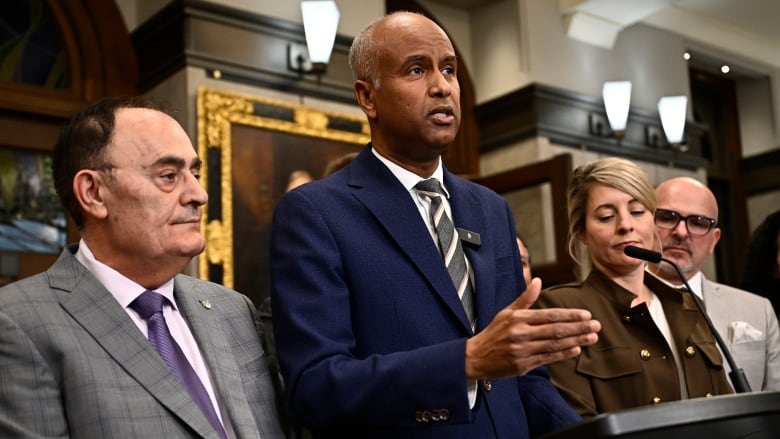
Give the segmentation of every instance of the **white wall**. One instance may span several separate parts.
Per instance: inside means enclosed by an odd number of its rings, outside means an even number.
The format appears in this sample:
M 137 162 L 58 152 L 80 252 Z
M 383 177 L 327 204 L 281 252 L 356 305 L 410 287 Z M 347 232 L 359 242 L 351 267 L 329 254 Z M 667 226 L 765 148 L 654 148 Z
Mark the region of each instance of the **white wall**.
M 473 15 L 471 35 L 475 57 L 472 77 L 474 82 L 477 103 L 488 101 L 522 87 L 532 82 L 528 69 L 527 26 L 524 21 L 527 17 L 520 13 L 517 0 L 503 0 L 476 11 Z

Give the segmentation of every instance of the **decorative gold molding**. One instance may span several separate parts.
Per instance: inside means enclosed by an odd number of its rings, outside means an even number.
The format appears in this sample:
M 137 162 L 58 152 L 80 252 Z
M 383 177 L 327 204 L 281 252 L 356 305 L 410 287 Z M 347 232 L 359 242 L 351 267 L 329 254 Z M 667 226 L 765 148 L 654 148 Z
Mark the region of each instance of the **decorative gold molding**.
M 221 196 L 221 218 L 210 218 L 205 208 L 200 222 L 206 238 L 206 249 L 199 257 L 199 276 L 203 279 L 213 280 L 230 288 L 234 286 L 233 235 L 232 154 L 231 125 L 238 124 L 304 136 L 365 145 L 369 140 L 369 129 L 367 121 L 362 118 L 245 94 L 199 86 L 197 93 L 197 135 L 198 153 L 203 162 L 200 180 L 211 197 L 217 188 L 209 188 L 209 149 L 218 149 L 220 159 L 219 192 Z M 255 108 L 259 106 L 281 110 L 280 114 L 292 114 L 291 120 L 278 119 L 256 115 Z M 329 127 L 334 119 L 360 128 L 359 132 L 337 129 Z M 222 267 L 222 279 L 210 279 L 209 265 L 218 265 Z

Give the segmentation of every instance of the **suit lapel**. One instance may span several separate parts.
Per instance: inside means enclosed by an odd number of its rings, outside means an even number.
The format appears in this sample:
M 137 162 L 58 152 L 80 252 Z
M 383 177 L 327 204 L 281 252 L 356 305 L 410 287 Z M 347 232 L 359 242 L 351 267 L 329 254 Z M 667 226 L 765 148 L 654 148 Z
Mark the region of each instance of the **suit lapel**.
M 75 259 L 67 248 L 61 257 L 48 272 L 50 279 L 50 287 L 60 292 L 59 296 L 61 305 L 95 340 L 119 366 L 123 369 L 175 416 L 179 418 L 204 437 L 215 436 L 213 430 L 185 389 L 170 371 L 157 352 L 143 335 L 114 297 Z
M 434 290 L 461 322 L 465 330 L 471 331 L 470 325 L 453 283 L 442 261 L 441 256 L 408 192 L 388 168 L 380 162 L 367 146 L 350 167 L 349 184 L 355 197 L 368 209 L 387 231 L 390 236 L 399 246 L 402 251 L 418 269 L 421 274 L 432 286 Z M 397 221 L 403 217 L 406 221 Z
M 702 275 L 702 294 L 707 313 L 720 335 L 730 346 L 731 344 L 731 338 L 728 333 L 728 325 L 731 320 L 731 307 L 737 305 L 727 300 L 723 300 L 722 294 L 718 285 L 711 282 Z
M 249 406 L 240 377 L 241 372 L 230 349 L 231 344 L 226 335 L 218 317 L 224 314 L 219 312 L 219 299 L 211 292 L 204 289 L 199 285 L 182 276 L 175 278 L 174 291 L 179 308 L 189 325 L 206 363 L 211 373 L 212 384 L 237 434 L 251 436 L 249 432 L 239 432 L 241 426 L 249 424 L 254 425 L 253 415 L 249 410 Z
M 702 295 L 707 312 L 710 315 L 721 315 L 728 312 L 728 304 L 725 304 L 721 299 L 721 294 L 717 285 L 714 284 L 702 276 Z M 720 305 L 726 305 L 725 309 Z

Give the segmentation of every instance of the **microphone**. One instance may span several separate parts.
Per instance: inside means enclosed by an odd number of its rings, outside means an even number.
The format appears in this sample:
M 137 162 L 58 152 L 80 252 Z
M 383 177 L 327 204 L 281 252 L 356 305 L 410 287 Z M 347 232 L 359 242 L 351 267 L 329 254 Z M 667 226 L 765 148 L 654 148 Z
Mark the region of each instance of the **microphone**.
M 671 265 L 675 270 L 677 274 L 684 284 L 685 288 L 692 298 L 698 310 L 706 322 L 731 369 L 729 375 L 736 393 L 746 393 L 751 391 L 751 388 L 743 370 L 738 368 L 734 359 L 723 340 L 704 309 L 698 296 L 692 292 L 692 290 L 685 277 L 677 265 L 669 259 L 663 257 L 661 253 L 646 249 L 634 246 L 625 246 L 624 253 L 628 256 L 656 264 L 662 261 Z

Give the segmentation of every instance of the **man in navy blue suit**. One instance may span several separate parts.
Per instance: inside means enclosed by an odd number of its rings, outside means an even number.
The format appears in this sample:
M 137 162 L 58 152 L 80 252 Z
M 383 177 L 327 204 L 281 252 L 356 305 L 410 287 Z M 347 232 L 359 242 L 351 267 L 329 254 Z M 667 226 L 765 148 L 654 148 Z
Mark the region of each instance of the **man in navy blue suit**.
M 600 326 L 586 310 L 565 309 L 528 310 L 539 294 L 541 283 L 537 278 L 525 289 L 511 211 L 506 201 L 488 189 L 453 175 L 443 167 L 441 157 L 456 136 L 460 121 L 457 59 L 449 38 L 440 27 L 424 16 L 403 11 L 376 20 L 355 38 L 350 54 L 357 102 L 369 119 L 372 141 L 349 166 L 327 178 L 303 186 L 285 195 L 275 210 L 272 239 L 272 302 L 278 353 L 293 415 L 318 437 L 528 438 L 580 420 L 551 385 L 544 364 L 578 355 L 582 346 L 594 344 Z M 466 261 L 463 282 L 456 282 L 447 268 L 453 253 L 439 250 L 439 223 L 444 215 L 458 228 L 451 248 Z M 415 184 L 433 177 L 443 186 L 443 216 L 431 197 L 415 188 Z M 464 286 L 473 302 L 464 306 L 459 296 Z M 439 216 L 430 217 L 432 206 Z

